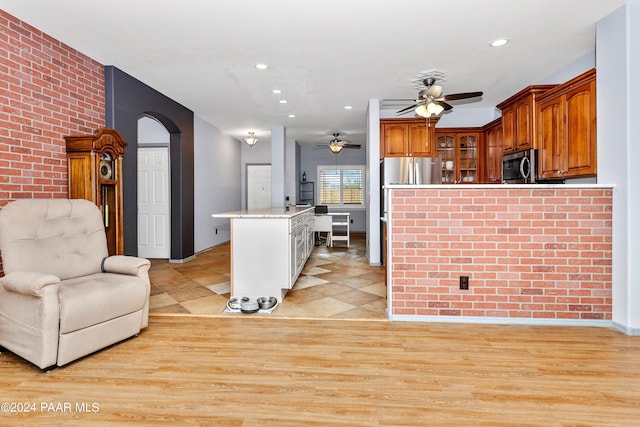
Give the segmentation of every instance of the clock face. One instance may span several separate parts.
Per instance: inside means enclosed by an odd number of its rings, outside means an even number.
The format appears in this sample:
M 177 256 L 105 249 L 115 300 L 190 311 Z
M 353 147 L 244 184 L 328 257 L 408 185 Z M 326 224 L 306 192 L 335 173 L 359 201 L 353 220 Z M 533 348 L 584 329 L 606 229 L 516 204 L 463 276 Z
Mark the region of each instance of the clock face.
M 99 168 L 100 174 L 100 179 L 114 179 L 113 168 L 113 159 L 110 154 L 106 153 L 101 155 Z

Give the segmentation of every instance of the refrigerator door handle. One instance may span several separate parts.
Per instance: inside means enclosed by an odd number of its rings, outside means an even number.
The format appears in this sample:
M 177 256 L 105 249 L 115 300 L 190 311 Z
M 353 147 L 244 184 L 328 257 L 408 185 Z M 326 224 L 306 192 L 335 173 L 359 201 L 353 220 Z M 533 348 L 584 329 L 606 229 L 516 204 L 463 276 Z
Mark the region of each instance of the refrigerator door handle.
M 415 179 L 414 180 L 416 185 L 418 185 L 422 184 L 421 176 L 420 163 L 416 161 L 415 164 L 415 176 L 414 174 Z
M 409 161 L 408 170 L 408 183 L 410 184 L 414 184 L 415 182 L 414 167 L 413 169 L 414 163 L 413 161 Z

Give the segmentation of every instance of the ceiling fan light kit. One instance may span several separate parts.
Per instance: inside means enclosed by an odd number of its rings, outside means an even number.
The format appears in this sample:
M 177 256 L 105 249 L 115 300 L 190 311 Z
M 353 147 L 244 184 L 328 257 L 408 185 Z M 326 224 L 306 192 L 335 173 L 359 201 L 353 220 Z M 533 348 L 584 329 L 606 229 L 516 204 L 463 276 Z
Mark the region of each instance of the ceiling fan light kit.
M 421 104 L 415 109 L 415 113 L 420 116 L 427 118 L 440 115 L 445 109 L 440 105 L 430 101 L 427 105 Z
M 422 117 L 429 118 L 433 116 L 438 116 L 444 112 L 452 110 L 453 106 L 446 102 L 483 96 L 483 92 L 471 92 L 443 95 L 443 89 L 441 85 L 436 83 L 446 80 L 446 75 L 442 72 L 433 70 L 419 74 L 422 79 L 419 83 L 424 89 L 420 90 L 418 94 L 418 98 L 414 100 L 414 104 L 397 111 L 398 115 L 414 109 L 415 114 Z
M 332 153 L 337 154 L 341 152 L 343 148 L 356 149 L 360 149 L 362 145 L 358 144 L 354 144 L 347 140 L 339 138 L 339 133 L 336 132 L 332 134 L 333 136 L 328 145 L 319 145 L 319 147 L 328 147 Z
M 340 143 L 335 141 L 331 141 L 329 144 L 329 148 L 333 153 L 337 154 L 342 151 L 343 147 Z

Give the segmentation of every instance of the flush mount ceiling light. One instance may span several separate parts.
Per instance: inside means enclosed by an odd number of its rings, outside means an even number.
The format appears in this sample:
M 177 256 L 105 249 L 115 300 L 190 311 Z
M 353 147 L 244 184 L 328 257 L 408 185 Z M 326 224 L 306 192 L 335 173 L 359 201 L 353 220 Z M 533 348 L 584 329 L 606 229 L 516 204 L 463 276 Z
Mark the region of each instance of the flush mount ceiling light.
M 495 47 L 500 47 L 506 45 L 509 41 L 508 39 L 504 38 L 500 38 L 495 40 L 490 43 L 490 46 Z
M 350 105 L 348 105 L 343 108 L 346 110 L 351 110 L 353 107 Z
M 258 139 L 254 136 L 254 132 L 249 132 L 249 136 L 244 138 L 244 142 L 251 147 L 255 145 L 258 141 Z
M 419 105 L 415 110 L 416 114 L 422 117 L 428 118 L 432 116 L 438 116 L 444 111 L 444 107 L 434 102 L 430 102 L 428 103 Z
M 287 102 L 287 100 L 283 99 L 282 98 L 279 102 L 279 103 L 284 104 L 288 103 Z
M 273 88 L 272 93 L 276 94 L 280 94 L 283 92 L 279 89 L 274 89 Z
M 291 118 L 295 118 L 296 117 L 295 114 L 289 114 L 288 117 Z
M 265 70 L 269 67 L 265 64 L 259 63 L 260 64 L 256 64 L 255 67 L 260 70 Z

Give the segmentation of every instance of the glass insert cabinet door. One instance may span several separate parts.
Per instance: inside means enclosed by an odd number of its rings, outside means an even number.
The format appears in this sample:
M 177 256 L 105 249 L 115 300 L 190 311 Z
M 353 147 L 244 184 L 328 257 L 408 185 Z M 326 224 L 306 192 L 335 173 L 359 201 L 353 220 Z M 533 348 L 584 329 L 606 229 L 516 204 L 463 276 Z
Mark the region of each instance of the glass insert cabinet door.
M 477 137 L 470 135 L 464 135 L 459 137 L 459 174 L 460 178 L 459 181 L 464 183 L 467 182 L 472 183 L 477 182 L 477 141 Z
M 438 155 L 442 160 L 442 175 L 441 179 L 443 184 L 466 183 L 478 183 L 478 134 L 473 134 L 453 133 L 451 134 L 442 134 L 437 137 L 437 145 Z
M 455 166 L 456 160 L 455 151 L 455 137 L 448 135 L 437 136 L 437 143 L 438 155 L 442 161 L 442 183 L 454 183 L 456 180 Z

